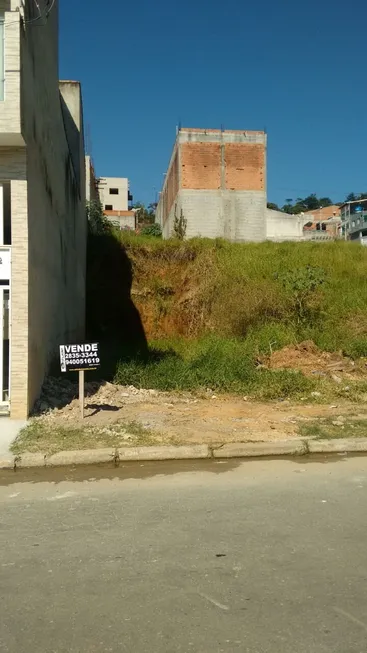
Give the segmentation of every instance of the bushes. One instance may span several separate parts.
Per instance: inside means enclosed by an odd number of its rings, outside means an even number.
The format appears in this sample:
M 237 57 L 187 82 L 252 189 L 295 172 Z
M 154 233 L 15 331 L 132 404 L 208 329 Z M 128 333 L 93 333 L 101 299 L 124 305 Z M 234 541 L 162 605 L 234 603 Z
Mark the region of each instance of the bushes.
M 162 231 L 161 226 L 157 223 L 152 223 L 154 224 L 142 226 L 141 232 L 140 232 L 142 236 L 149 236 L 158 237 L 158 238 L 162 237 Z

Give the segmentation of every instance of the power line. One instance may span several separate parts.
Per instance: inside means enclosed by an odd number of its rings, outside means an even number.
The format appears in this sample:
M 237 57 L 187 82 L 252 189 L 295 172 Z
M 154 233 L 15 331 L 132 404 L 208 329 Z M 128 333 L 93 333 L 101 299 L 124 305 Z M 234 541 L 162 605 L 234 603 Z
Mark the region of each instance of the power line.
M 37 0 L 33 0 L 37 8 L 39 13 L 38 16 L 32 19 L 26 20 L 23 19 L 23 24 L 26 25 L 31 25 L 36 23 L 44 18 L 48 18 L 56 3 L 56 0 L 48 0 L 49 4 L 47 9 L 44 15 L 43 15 L 38 2 Z M 4 26 L 7 27 L 19 23 L 19 21 L 14 21 L 10 23 L 4 23 Z M 43 24 L 41 25 L 36 25 L 39 26 L 46 26 Z M 50 7 L 50 2 L 52 2 L 51 6 Z

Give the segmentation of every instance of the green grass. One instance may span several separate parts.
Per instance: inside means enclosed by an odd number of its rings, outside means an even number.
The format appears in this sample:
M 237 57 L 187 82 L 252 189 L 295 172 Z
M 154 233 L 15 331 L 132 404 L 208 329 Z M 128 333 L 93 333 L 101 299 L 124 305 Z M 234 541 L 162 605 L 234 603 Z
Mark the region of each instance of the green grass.
M 257 369 L 252 349 L 247 341 L 219 338 L 210 336 L 201 340 L 187 341 L 180 339 L 174 341 L 153 343 L 157 346 L 147 358 L 135 358 L 118 362 L 115 382 L 125 385 L 133 385 L 140 388 L 150 388 L 166 391 L 195 391 L 209 388 L 214 391 L 242 394 L 250 394 L 257 398 L 272 399 L 291 397 L 296 398 L 306 395 L 320 386 L 320 381 L 306 378 L 300 373 L 290 370 L 275 370 Z
M 46 420 L 34 418 L 27 426 L 23 428 L 10 448 L 14 454 L 20 454 L 25 452 L 53 454 L 62 451 L 79 450 L 84 449 L 111 448 L 135 446 L 150 446 L 156 444 L 168 443 L 160 434 L 146 428 L 138 422 L 127 422 L 119 421 L 113 424 L 98 426 L 80 425 L 70 426 L 55 425 Z
M 258 243 L 234 244 L 221 240 L 195 239 L 187 241 L 164 240 L 122 232 L 111 236 L 113 243 L 95 242 L 89 270 L 94 282 L 90 284 L 89 319 L 89 336 L 100 340 L 103 348 L 101 376 L 121 383 L 164 390 L 194 390 L 209 387 L 213 390 L 249 394 L 261 398 L 301 398 L 320 388 L 321 380 L 305 379 L 301 374 L 287 370 L 271 371 L 257 368 L 256 359 L 288 345 L 311 339 L 323 351 L 339 351 L 355 359 L 367 356 L 367 249 L 358 244 L 341 241 L 328 243 Z M 301 311 L 296 290 L 283 281 L 299 270 L 301 280 L 307 266 L 321 271 L 326 282 L 303 296 Z M 138 331 L 137 325 L 131 325 L 131 307 L 130 288 L 123 284 L 130 261 L 134 277 L 131 297 L 140 315 L 151 350 L 144 350 L 143 338 L 132 338 Z M 333 394 L 344 396 L 343 388 L 334 387 Z M 356 396 L 362 393 L 354 384 L 348 382 Z M 95 289 L 102 278 L 104 285 Z M 125 261 L 119 268 L 120 259 Z
M 322 418 L 309 422 L 302 423 L 299 427 L 299 433 L 301 437 L 308 438 L 312 438 L 317 440 L 326 439 L 336 439 L 352 437 L 354 438 L 363 437 L 367 437 L 367 419 L 355 419 L 348 417 L 344 418 L 340 423 L 336 416 L 335 418 Z
M 121 234 L 122 243 L 135 268 L 135 290 L 147 293 L 143 299 L 138 299 L 138 307 L 144 316 L 146 312 L 156 312 L 157 318 L 149 338 L 172 336 L 176 335 L 200 337 L 210 330 L 221 336 L 257 339 L 259 349 L 266 348 L 271 340 L 276 341 L 278 347 L 310 338 L 322 349 L 331 351 L 340 350 L 353 357 L 367 356 L 367 250 L 355 243 L 341 241 L 326 243 L 257 243 L 235 244 L 220 240 L 196 239 L 183 242 L 139 237 L 129 234 Z M 304 320 L 299 321 L 292 291 L 280 282 L 285 273 L 303 269 L 307 266 L 321 268 L 325 275 L 325 284 L 309 296 L 306 302 L 308 310 Z M 167 333 L 167 320 L 161 319 L 162 303 L 168 315 L 174 321 L 173 330 Z M 163 285 L 170 288 L 166 298 L 156 288 Z M 180 332 L 180 324 L 184 324 L 187 328 Z

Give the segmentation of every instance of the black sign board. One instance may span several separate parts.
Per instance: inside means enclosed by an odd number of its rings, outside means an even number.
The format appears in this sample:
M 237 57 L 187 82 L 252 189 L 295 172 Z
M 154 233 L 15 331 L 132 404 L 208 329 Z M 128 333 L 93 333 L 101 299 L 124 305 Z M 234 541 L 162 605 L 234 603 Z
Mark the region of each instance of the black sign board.
M 61 372 L 89 370 L 98 368 L 100 366 L 99 343 L 87 343 L 85 344 L 61 345 L 60 348 L 60 356 Z

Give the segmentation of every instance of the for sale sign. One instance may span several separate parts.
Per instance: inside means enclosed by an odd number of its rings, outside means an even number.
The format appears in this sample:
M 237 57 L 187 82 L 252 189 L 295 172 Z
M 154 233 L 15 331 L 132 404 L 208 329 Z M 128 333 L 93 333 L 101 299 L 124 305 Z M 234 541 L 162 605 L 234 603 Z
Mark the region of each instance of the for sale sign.
M 60 345 L 60 358 L 61 372 L 89 370 L 98 368 L 100 366 L 99 343 L 89 343 L 85 344 Z

